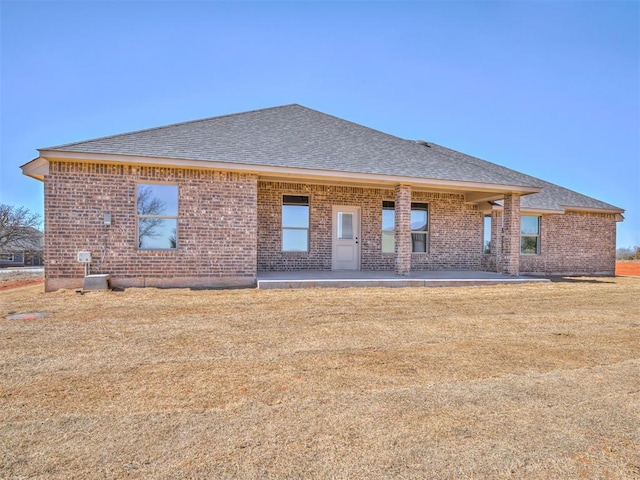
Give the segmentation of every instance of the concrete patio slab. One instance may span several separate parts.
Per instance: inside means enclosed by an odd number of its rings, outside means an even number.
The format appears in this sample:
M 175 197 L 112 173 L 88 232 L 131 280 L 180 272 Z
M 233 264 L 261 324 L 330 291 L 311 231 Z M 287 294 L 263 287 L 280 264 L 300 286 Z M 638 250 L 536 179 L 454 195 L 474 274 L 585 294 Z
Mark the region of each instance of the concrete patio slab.
M 387 287 L 391 288 L 408 287 L 478 286 L 485 285 L 534 283 L 535 282 L 548 282 L 548 279 L 522 276 L 510 276 L 492 272 L 468 271 L 430 271 L 412 272 L 406 276 L 398 276 L 388 271 L 297 271 L 295 272 L 259 272 L 257 279 L 257 288 L 264 289 L 323 288 L 374 287 Z

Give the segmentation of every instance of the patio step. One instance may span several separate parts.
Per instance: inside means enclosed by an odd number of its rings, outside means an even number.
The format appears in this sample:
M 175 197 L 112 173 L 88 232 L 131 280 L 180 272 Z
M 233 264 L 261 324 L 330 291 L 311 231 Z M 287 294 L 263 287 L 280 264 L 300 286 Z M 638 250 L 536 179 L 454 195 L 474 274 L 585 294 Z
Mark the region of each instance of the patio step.
M 516 277 L 512 278 L 491 279 L 473 278 L 414 279 L 410 278 L 378 278 L 364 279 L 353 278 L 347 279 L 343 278 L 327 279 L 318 278 L 314 279 L 257 279 L 257 289 L 289 289 L 312 288 L 340 288 L 363 287 L 382 287 L 391 288 L 414 287 L 442 287 L 465 286 L 482 286 L 506 284 L 522 284 L 538 282 L 546 282 L 550 280 L 543 278 Z

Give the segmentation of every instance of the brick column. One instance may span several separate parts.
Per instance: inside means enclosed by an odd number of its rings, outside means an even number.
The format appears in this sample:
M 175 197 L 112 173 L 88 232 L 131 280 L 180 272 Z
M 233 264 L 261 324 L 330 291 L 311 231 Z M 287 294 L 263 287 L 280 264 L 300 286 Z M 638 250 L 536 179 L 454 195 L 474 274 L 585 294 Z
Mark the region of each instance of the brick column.
M 503 213 L 495 211 L 492 212 L 491 239 L 491 256 L 493 256 L 495 260 L 494 267 L 496 272 L 502 272 L 502 223 Z
M 395 275 L 408 275 L 411 269 L 411 252 L 412 248 L 411 241 L 411 187 L 407 185 L 398 185 L 395 189 Z
M 504 197 L 504 216 L 502 254 L 502 273 L 513 275 L 519 275 L 520 243 L 520 195 L 516 194 L 506 194 Z

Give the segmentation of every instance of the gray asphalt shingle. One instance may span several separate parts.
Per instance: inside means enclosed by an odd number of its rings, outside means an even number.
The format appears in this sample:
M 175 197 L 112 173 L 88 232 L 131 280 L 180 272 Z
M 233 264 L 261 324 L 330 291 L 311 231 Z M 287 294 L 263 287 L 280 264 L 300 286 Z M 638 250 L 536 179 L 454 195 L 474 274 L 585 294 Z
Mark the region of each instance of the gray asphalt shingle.
M 199 120 L 42 149 L 72 152 L 126 155 L 184 160 L 199 160 L 272 167 L 288 167 L 365 174 L 376 174 L 419 178 L 520 186 L 543 186 L 543 192 L 523 197 L 523 206 L 534 208 L 558 208 L 565 206 L 612 209 L 616 207 L 524 174 L 432 143 L 425 145 L 391 135 L 298 105 L 283 106 Z

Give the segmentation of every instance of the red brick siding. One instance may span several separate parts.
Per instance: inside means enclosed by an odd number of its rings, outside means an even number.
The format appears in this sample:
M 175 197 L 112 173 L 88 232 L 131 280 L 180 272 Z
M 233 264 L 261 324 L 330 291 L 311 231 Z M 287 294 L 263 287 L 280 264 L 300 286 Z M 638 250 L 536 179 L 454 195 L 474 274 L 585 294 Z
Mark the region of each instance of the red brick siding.
M 256 272 L 256 223 L 257 178 L 253 175 L 204 170 L 79 163 L 52 162 L 45 180 L 45 275 L 48 289 L 77 285 L 84 274 L 83 266 L 76 261 L 76 253 L 84 249 L 92 252 L 91 272 L 111 274 L 114 284 L 135 285 L 225 284 L 224 278 L 229 277 L 229 284 L 254 282 Z M 166 182 L 179 185 L 178 250 L 137 250 L 136 245 L 136 183 Z M 112 213 L 113 224 L 107 227 L 103 225 L 103 212 Z
M 258 271 L 321 270 L 331 270 L 332 250 L 332 205 L 359 206 L 361 210 L 361 257 L 363 270 L 393 270 L 394 254 L 381 255 L 381 212 L 383 199 L 393 200 L 394 196 L 393 190 L 329 185 L 315 185 L 296 183 L 259 181 L 258 186 Z M 282 252 L 281 244 L 282 198 L 284 194 L 308 195 L 310 203 L 310 217 L 309 252 Z
M 361 270 L 384 270 L 393 271 L 395 267 L 395 255 L 391 253 L 382 254 L 382 200 L 395 200 L 395 190 L 297 183 L 258 181 L 258 271 L 319 270 L 331 270 L 332 205 L 360 206 L 362 219 Z M 464 270 L 479 269 L 482 255 L 482 238 L 483 216 L 474 205 L 465 204 L 463 195 L 412 191 L 412 202 L 429 203 L 430 227 L 430 237 L 429 254 L 411 253 L 411 270 L 459 269 Z M 284 194 L 310 195 L 310 237 L 309 252 L 281 252 L 281 220 L 282 198 Z
M 602 213 L 580 212 L 569 212 L 559 215 L 543 215 L 541 219 L 541 239 L 539 255 L 520 255 L 520 273 L 565 274 L 614 275 L 615 267 L 615 248 L 616 228 L 615 215 Z
M 498 264 L 502 273 L 516 276 L 519 272 L 520 248 L 520 196 L 516 194 L 506 194 L 504 197 L 504 215 L 501 256 L 497 257 L 502 259 Z
M 411 187 L 407 185 L 400 185 L 395 188 L 395 273 L 398 275 L 408 275 L 411 270 L 412 254 L 411 223 L 411 206 L 412 196 Z
M 475 205 L 464 203 L 464 196 L 455 194 L 420 192 L 414 191 L 412 195 L 412 202 L 429 203 L 429 253 L 412 253 L 412 270 L 479 270 L 481 266 L 483 234 L 483 214 L 477 210 Z

